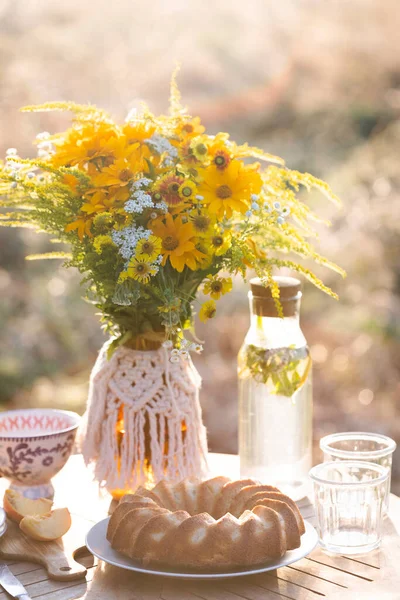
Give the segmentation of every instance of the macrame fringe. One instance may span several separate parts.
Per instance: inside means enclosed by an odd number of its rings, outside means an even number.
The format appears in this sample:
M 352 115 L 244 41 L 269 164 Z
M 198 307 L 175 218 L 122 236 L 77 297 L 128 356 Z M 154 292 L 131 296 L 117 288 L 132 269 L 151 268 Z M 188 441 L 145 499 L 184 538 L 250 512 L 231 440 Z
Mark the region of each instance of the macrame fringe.
M 111 342 L 107 342 L 102 348 L 91 374 L 88 402 L 80 432 L 80 444 L 86 465 L 95 464 L 95 478 L 109 489 L 133 489 L 149 483 L 145 468 L 145 422 L 150 432 L 151 465 L 155 484 L 162 479 L 177 481 L 189 476 L 201 476 L 207 473 L 207 448 L 206 431 L 202 421 L 199 393 L 201 379 L 190 358 L 176 363 L 171 363 L 166 348 L 149 351 L 138 351 L 122 346 L 117 348 L 111 358 L 107 360 L 107 349 Z M 116 431 L 121 406 L 123 411 L 124 433 L 119 445 Z M 182 420 L 187 428 L 182 436 Z M 165 455 L 166 441 L 168 450 Z

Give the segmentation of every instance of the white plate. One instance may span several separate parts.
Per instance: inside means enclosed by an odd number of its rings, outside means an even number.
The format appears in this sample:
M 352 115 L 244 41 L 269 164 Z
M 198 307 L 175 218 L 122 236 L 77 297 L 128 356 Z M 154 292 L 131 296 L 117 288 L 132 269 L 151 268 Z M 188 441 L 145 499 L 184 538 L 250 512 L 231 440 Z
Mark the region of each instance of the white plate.
M 219 579 L 257 574 L 276 569 L 293 563 L 308 555 L 316 546 L 318 541 L 318 536 L 316 531 L 312 525 L 305 522 L 306 531 L 301 538 L 301 546 L 295 550 L 289 551 L 282 557 L 264 564 L 256 567 L 240 568 L 232 571 L 225 572 L 203 573 L 186 571 L 184 572 L 168 567 L 157 567 L 159 568 L 144 567 L 137 561 L 130 559 L 112 549 L 106 538 L 106 534 L 109 518 L 107 518 L 96 524 L 88 533 L 86 539 L 86 545 L 90 552 L 98 558 L 109 564 L 133 571 L 149 574 L 175 578 L 190 579 Z
M 0 538 L 6 532 L 7 528 L 6 515 L 5 511 L 1 508 L 0 509 Z

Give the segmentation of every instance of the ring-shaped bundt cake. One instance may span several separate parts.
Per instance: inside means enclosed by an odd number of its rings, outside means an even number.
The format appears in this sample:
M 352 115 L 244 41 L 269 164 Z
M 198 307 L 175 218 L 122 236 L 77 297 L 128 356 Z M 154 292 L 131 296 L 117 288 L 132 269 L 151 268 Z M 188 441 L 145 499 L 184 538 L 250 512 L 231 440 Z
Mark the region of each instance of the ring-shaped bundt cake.
M 146 565 L 164 565 L 197 569 L 216 569 L 255 565 L 283 556 L 286 551 L 300 547 L 300 537 L 305 531 L 304 522 L 294 501 L 272 486 L 262 485 L 251 479 L 232 480 L 221 476 L 204 481 L 189 479 L 173 484 L 162 481 L 150 491 L 140 487 L 134 495 L 124 495 L 110 519 L 107 532 L 107 538 L 113 548 L 121 553 Z

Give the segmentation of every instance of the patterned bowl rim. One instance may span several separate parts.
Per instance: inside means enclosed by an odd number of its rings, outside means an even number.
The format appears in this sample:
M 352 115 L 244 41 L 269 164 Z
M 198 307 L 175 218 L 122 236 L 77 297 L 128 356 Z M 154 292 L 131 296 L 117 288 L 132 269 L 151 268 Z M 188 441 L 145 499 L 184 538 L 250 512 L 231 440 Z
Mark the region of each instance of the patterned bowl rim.
M 47 438 L 56 436 L 76 430 L 79 426 L 81 421 L 81 416 L 74 412 L 60 409 L 42 408 L 26 408 L 24 409 L 18 409 L 3 411 L 0 412 L 0 418 L 10 415 L 14 415 L 23 412 L 32 412 L 33 414 L 48 413 L 59 414 L 67 416 L 74 420 L 74 424 L 66 428 L 51 432 L 41 432 L 30 436 L 21 431 L 20 434 L 16 433 L 11 436 L 0 435 L 0 441 L 8 441 L 33 440 L 39 438 Z

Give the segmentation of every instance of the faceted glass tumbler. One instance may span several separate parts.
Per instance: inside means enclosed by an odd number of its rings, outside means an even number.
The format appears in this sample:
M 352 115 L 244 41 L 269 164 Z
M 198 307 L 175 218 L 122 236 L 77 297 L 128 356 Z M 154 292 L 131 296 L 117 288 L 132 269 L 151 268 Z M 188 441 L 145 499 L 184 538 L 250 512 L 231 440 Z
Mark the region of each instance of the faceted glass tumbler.
M 392 461 L 392 457 L 396 447 L 395 441 L 388 437 L 383 435 L 364 432 L 348 432 L 329 435 L 322 438 L 320 442 L 320 447 L 323 452 L 324 458 L 324 462 L 349 460 L 358 461 L 365 461 L 386 467 L 389 471 L 389 477 L 383 510 L 386 515 L 389 504 L 389 502 Z
M 311 469 L 310 476 L 314 485 L 314 495 L 317 524 L 320 545 L 330 552 L 349 555 L 366 553 L 380 546 L 383 515 L 383 504 L 387 489 L 389 474 L 388 469 L 379 465 L 362 461 L 342 461 L 322 463 Z

